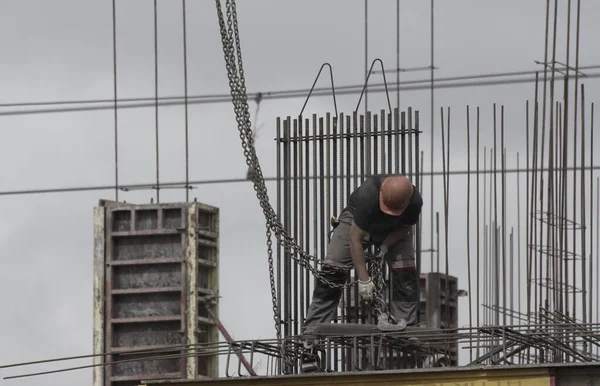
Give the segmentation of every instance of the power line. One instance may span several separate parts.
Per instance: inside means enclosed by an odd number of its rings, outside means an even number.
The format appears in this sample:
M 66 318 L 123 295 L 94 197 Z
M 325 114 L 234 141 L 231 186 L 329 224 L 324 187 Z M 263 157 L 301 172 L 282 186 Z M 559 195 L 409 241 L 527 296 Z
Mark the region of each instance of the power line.
M 94 100 L 73 100 L 0 104 L 0 108 L 15 107 L 70 106 L 68 107 L 61 107 L 34 109 L 25 109 L 1 111 L 0 116 L 7 116 L 75 112 L 105 110 L 114 109 L 115 99 L 96 99 Z M 537 71 L 520 71 L 518 72 L 494 73 L 441 78 L 436 78 L 435 89 L 448 89 L 468 87 L 508 85 L 512 84 L 535 83 L 535 76 L 531 77 L 517 78 L 515 76 L 532 75 Z M 277 99 L 300 98 L 306 97 L 310 89 L 291 89 L 287 90 L 260 92 L 247 94 L 249 98 L 255 98 L 260 94 L 263 99 Z M 119 109 L 155 107 L 157 98 L 149 97 L 143 98 L 123 98 L 115 100 Z M 431 89 L 430 78 L 400 82 L 400 87 L 388 86 L 388 91 L 415 91 Z M 188 104 L 206 104 L 227 103 L 231 101 L 231 96 L 227 94 L 188 96 Z M 185 97 L 181 96 L 158 97 L 158 106 L 177 106 L 185 104 Z M 336 94 L 341 95 L 360 94 L 365 84 L 336 86 Z M 378 93 L 385 92 L 385 85 L 381 83 L 369 85 L 369 93 Z M 328 96 L 331 92 L 330 88 L 314 88 L 311 96 Z M 600 65 L 581 66 L 580 70 L 591 69 L 600 69 Z M 586 79 L 600 78 L 600 73 L 585 74 Z M 515 77 L 514 79 L 496 79 L 503 77 Z M 493 80 L 480 80 L 489 78 Z
M 97 185 L 95 186 L 83 186 L 77 187 L 55 188 L 20 190 L 4 191 L 0 191 L 0 196 L 10 196 L 59 193 L 109 190 L 115 189 L 115 185 Z M 189 186 L 198 185 L 223 184 L 253 182 L 246 178 L 230 178 L 228 179 L 213 179 L 189 181 Z M 119 190 L 123 191 L 152 190 L 156 189 L 156 185 L 149 183 L 133 184 L 119 186 Z M 419 173 L 423 176 L 462 175 L 477 174 L 477 171 L 458 170 L 454 171 L 448 171 L 445 173 L 441 171 L 427 172 Z M 495 170 L 480 170 L 479 174 L 485 175 L 486 174 L 503 173 L 511 174 L 532 172 L 534 169 L 519 168 L 521 169 L 508 169 L 493 171 Z M 185 189 L 186 184 L 185 180 L 180 182 L 161 182 L 160 189 Z M 600 170 L 600 165 L 590 167 L 582 167 L 552 168 L 552 172 L 561 171 L 565 171 Z M 370 175 L 340 175 L 332 178 L 342 179 L 349 178 L 364 178 Z M 313 179 L 324 179 L 328 177 L 314 176 L 309 177 L 287 178 L 281 178 L 278 180 Z M 536 168 L 535 172 L 546 172 L 551 170 L 548 168 Z M 264 181 L 277 181 L 278 177 L 264 177 Z

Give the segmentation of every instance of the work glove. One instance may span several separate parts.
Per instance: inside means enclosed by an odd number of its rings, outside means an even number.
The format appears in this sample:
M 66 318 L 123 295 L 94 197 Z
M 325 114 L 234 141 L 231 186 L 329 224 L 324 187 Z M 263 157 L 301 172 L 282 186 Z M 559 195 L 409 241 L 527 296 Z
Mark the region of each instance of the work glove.
M 384 245 L 381 245 L 378 249 L 376 257 L 379 258 L 385 258 L 388 252 L 388 247 Z
M 364 281 L 358 280 L 358 286 L 359 294 L 360 298 L 364 301 L 369 302 L 373 299 L 374 296 L 375 286 L 371 278 L 370 278 L 366 281 Z

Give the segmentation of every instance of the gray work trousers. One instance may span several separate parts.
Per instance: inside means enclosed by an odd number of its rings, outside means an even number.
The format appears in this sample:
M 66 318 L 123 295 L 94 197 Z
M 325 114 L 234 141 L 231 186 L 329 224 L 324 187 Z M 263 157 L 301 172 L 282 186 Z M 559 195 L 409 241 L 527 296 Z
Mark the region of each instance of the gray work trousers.
M 389 248 L 385 258 L 391 272 L 391 279 L 393 290 L 390 303 L 390 311 L 396 320 L 404 319 L 409 327 L 417 323 L 418 301 L 418 280 L 416 268 L 415 253 L 413 245 L 411 228 L 407 225 L 405 238 Z M 336 270 L 332 268 L 345 266 L 352 261 L 350 250 L 349 233 L 352 222 L 352 214 L 344 210 L 339 218 L 339 224 L 334 230 L 328 245 L 326 257 L 322 265 L 321 275 L 332 283 L 341 284 L 345 283 L 347 271 Z M 330 323 L 340 300 L 342 289 L 330 287 L 319 278 L 317 278 L 311 303 L 307 312 L 304 328 L 319 323 Z M 370 245 L 380 246 L 386 235 L 374 235 L 366 234 L 363 244 L 365 249 Z

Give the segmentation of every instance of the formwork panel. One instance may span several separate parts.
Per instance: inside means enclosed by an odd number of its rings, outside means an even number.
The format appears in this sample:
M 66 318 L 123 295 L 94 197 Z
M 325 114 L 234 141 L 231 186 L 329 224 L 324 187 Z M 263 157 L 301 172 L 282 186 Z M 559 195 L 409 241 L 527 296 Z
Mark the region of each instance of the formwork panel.
M 113 334 L 112 347 L 116 349 L 121 348 L 125 348 L 129 349 L 139 347 L 163 346 L 170 345 L 177 345 L 181 343 L 181 339 L 180 322 L 177 321 L 173 322 L 153 322 L 130 324 L 119 324 L 114 326 Z
M 160 316 L 176 316 L 180 315 L 182 311 L 181 296 L 181 291 L 176 292 L 151 293 L 137 294 L 120 294 L 114 297 L 113 318 L 134 318 Z
M 433 272 L 421 275 L 421 300 L 424 304 L 425 315 L 424 319 L 428 328 L 441 329 L 454 329 L 458 327 L 458 278 L 451 276 L 447 276 L 441 273 Z M 445 342 L 436 346 L 448 355 L 450 362 L 450 366 L 458 366 L 458 340 L 451 342 Z
M 201 375 L 218 376 L 217 358 L 208 357 L 200 363 L 186 351 L 195 350 L 198 337 L 205 342 L 218 341 L 218 331 L 212 317 L 219 317 L 216 302 L 218 295 L 218 209 L 204 204 L 194 203 L 136 205 L 101 201 L 101 207 L 95 209 L 95 297 L 95 313 L 102 322 L 95 322 L 95 354 L 106 353 L 104 371 L 94 372 L 94 386 L 107 386 L 135 384 L 147 379 L 189 379 Z M 208 314 L 205 307 L 199 304 L 199 293 L 211 295 L 210 308 L 213 314 Z M 155 350 L 135 354 L 135 350 Z
M 181 267 L 179 263 L 174 264 L 120 266 L 115 266 L 113 270 L 113 289 L 146 289 L 153 288 L 180 287 L 182 284 Z
M 183 257 L 182 244 L 182 236 L 179 234 L 157 234 L 151 235 L 115 237 L 113 242 L 114 248 L 113 260 L 133 260 L 156 259 L 180 259 Z

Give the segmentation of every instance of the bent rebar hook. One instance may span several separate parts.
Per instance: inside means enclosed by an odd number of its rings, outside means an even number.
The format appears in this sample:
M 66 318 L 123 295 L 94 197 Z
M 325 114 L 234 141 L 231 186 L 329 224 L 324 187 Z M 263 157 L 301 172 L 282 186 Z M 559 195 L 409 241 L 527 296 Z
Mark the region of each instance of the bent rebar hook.
M 357 112 L 360 106 L 361 101 L 367 86 L 370 76 L 372 73 L 375 62 L 379 62 L 381 65 L 382 73 L 387 100 L 390 114 L 393 114 L 388 89 L 384 66 L 382 61 L 379 57 L 373 60 L 370 68 L 361 93 L 355 112 Z
M 333 98 L 336 119 L 338 116 L 337 101 L 336 101 L 334 81 L 333 77 L 333 73 L 331 65 L 327 62 L 322 64 L 322 65 L 315 79 L 307 97 L 299 115 L 301 117 L 304 110 L 318 80 L 324 67 L 328 65 L 330 75 Z

